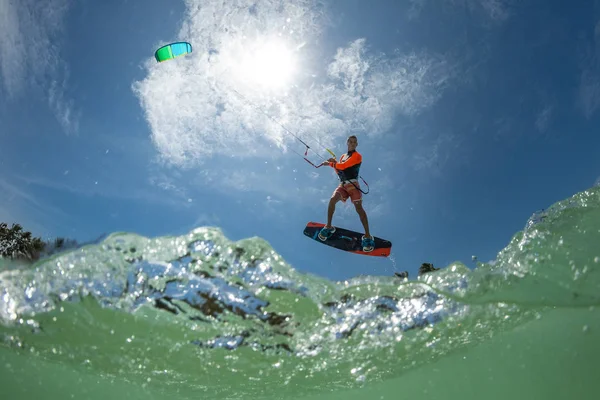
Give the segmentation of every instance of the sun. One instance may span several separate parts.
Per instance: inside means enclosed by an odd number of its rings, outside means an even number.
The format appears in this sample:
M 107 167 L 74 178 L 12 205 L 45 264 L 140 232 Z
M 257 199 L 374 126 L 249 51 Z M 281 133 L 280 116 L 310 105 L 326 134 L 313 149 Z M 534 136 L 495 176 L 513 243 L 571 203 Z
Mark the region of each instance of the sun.
M 296 61 L 294 53 L 285 42 L 285 41 L 279 38 L 262 38 L 250 43 L 245 43 L 240 49 L 240 54 L 236 57 L 237 61 L 233 66 L 236 77 L 241 80 L 246 84 L 252 86 L 257 86 L 263 89 L 281 89 L 286 87 L 291 83 L 296 71 Z

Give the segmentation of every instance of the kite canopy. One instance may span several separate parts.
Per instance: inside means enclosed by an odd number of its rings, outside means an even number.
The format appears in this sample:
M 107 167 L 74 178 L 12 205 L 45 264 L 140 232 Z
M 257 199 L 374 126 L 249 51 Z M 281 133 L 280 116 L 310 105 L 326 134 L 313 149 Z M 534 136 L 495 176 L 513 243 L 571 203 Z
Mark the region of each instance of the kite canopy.
M 190 43 L 186 42 L 174 42 L 161 47 L 155 52 L 155 57 L 158 62 L 166 61 L 184 55 L 188 54 L 192 52 L 192 47 Z

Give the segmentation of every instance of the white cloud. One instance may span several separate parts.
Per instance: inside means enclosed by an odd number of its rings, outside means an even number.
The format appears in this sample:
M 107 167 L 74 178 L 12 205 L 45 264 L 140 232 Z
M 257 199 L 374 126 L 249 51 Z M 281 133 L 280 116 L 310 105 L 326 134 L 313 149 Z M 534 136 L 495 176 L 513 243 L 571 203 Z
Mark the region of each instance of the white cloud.
M 63 222 L 69 219 L 68 215 L 56 208 L 43 203 L 35 196 L 28 192 L 23 188 L 16 185 L 4 179 L 0 178 L 0 221 L 9 223 L 19 223 L 27 230 L 33 232 L 37 235 L 47 235 L 49 232 L 43 221 L 49 222 L 52 214 L 58 216 Z
M 175 198 L 183 203 L 192 197 L 185 188 L 176 183 L 176 178 L 178 175 L 176 172 L 174 173 L 175 177 L 170 176 L 164 172 L 159 172 L 149 178 L 149 183 L 152 185 L 169 192 L 170 194 L 175 196 Z
M 287 204 L 296 203 L 306 203 L 306 196 L 317 200 L 329 197 L 337 184 L 337 177 L 332 176 L 327 179 L 314 180 L 311 176 L 312 172 L 311 167 L 307 165 L 305 170 L 286 168 L 277 169 L 273 166 L 266 164 L 264 169 L 252 165 L 252 161 L 238 163 L 238 169 L 225 169 L 217 167 L 213 169 L 204 168 L 191 180 L 187 176 L 179 180 L 181 186 L 185 183 L 195 188 L 201 188 L 206 192 L 206 187 L 210 185 L 210 191 L 230 196 L 233 192 L 237 198 L 241 192 L 243 196 L 255 199 L 254 195 L 259 193 L 258 199 L 270 196 L 272 204 L 276 200 Z
M 598 71 L 600 71 L 600 21 L 595 25 L 594 36 L 594 40 L 590 43 L 585 45 L 585 53 L 582 58 L 581 63 L 581 72 L 579 90 L 579 103 L 586 118 L 591 118 L 594 113 L 600 108 L 600 79 Z
M 30 203 L 38 208 L 42 209 L 44 206 L 33 196 L 9 182 L 3 179 L 0 179 L 0 185 L 2 196 L 3 203 L 8 202 L 12 202 L 16 200 L 18 202 L 26 202 Z
M 536 129 L 540 132 L 542 132 L 542 133 L 546 131 L 550 122 L 553 110 L 553 106 L 549 105 L 548 105 L 544 107 L 544 109 L 539 112 L 536 118 L 535 125 Z
M 492 20 L 499 21 L 504 21 L 509 18 L 510 14 L 509 7 L 509 2 L 505 0 L 479 0 L 478 3 Z
M 152 203 L 160 204 L 164 204 L 176 207 L 181 207 L 190 206 L 188 199 L 184 193 L 171 190 L 176 186 L 170 187 L 168 181 L 164 181 L 150 179 L 150 183 L 162 189 L 170 190 L 170 196 L 164 195 L 157 191 L 149 189 L 145 187 L 133 186 L 124 186 L 122 181 L 116 181 L 110 176 L 104 176 L 100 178 L 86 179 L 50 179 L 42 177 L 28 177 L 15 175 L 16 179 L 29 185 L 33 185 L 66 192 L 81 196 L 96 196 L 108 198 L 112 198 L 132 200 L 141 200 Z M 61 177 L 70 176 L 68 174 Z
M 26 55 L 26 48 L 19 40 L 20 32 L 19 19 L 15 2 L 9 1 L 2 1 L 0 4 L 0 29 L 2 30 L 0 36 L 0 47 L 3 55 L 0 59 L 0 71 L 2 74 L 4 87 L 8 95 L 13 95 L 20 90 L 25 78 L 25 70 L 20 67 L 24 64 L 23 60 Z
M 496 118 L 493 122 L 495 129 L 494 135 L 494 139 L 498 141 L 502 141 L 506 140 L 515 134 L 515 118 L 512 116 L 507 116 L 505 117 L 500 117 Z
M 63 31 L 63 23 L 69 7 L 69 0 L 49 0 L 42 2 L 35 0 L 2 0 L 0 4 L 0 68 L 4 97 L 10 99 L 17 98 L 25 89 L 41 89 L 45 94 L 50 108 L 65 131 L 76 132 L 78 128 L 78 114 L 74 109 L 72 101 L 65 99 L 65 83 L 68 77 L 68 68 L 60 56 L 60 41 Z
M 399 201 L 397 197 L 397 191 L 398 189 L 388 175 L 383 175 L 373 182 L 369 183 L 368 194 L 363 196 L 364 206 L 368 213 L 368 217 L 381 217 L 391 210 L 392 203 L 398 205 Z M 366 192 L 367 187 L 361 183 L 361 188 Z
M 580 102 L 583 109 L 583 112 L 586 118 L 590 118 L 600 107 L 600 79 L 598 76 L 597 70 L 595 67 L 596 61 L 591 61 L 590 65 L 586 66 L 582 72 L 580 79 L 579 96 Z
M 421 12 L 427 1 L 428 0 L 409 0 L 410 6 L 408 13 L 409 18 L 412 19 L 417 18 Z
M 511 15 L 511 6 L 514 0 L 446 0 L 444 1 L 460 9 L 461 14 L 463 14 L 465 9 L 469 10 L 471 14 L 477 16 L 478 12 L 488 20 L 490 20 L 501 23 L 507 20 Z M 410 0 L 411 6 L 408 12 L 409 18 L 415 18 L 419 16 L 428 1 L 434 7 L 440 7 L 441 1 L 437 0 L 433 1 L 425 0 Z
M 425 54 L 396 54 L 389 58 L 384 55 L 368 56 L 365 39 L 357 39 L 346 48 L 338 49 L 335 59 L 328 67 L 328 74 L 335 84 L 324 87 L 318 98 L 328 100 L 322 103 L 335 114 L 342 114 L 350 131 L 357 130 L 372 135 L 380 134 L 391 128 L 397 114 L 415 115 L 436 102 L 439 98 L 448 78 L 448 67 L 445 61 Z
M 54 80 L 50 85 L 48 89 L 48 102 L 62 128 L 68 133 L 76 133 L 79 129 L 79 124 L 80 112 L 75 110 L 75 108 L 73 100 L 65 99 L 66 79 L 64 79 L 61 84 Z
M 463 139 L 459 136 L 449 133 L 441 133 L 436 138 L 434 142 L 429 146 L 423 146 L 421 151 L 413 156 L 413 166 L 415 170 L 428 170 L 437 175 L 441 174 L 445 165 L 452 160 L 455 162 L 461 158 L 457 156 L 457 152 Z
M 416 115 L 437 101 L 446 85 L 450 71 L 444 59 L 427 53 L 393 54 L 375 54 L 368 49 L 366 39 L 358 39 L 339 49 L 329 60 L 317 59 L 318 49 L 312 47 L 318 40 L 326 19 L 315 1 L 305 0 L 292 3 L 240 1 L 234 6 L 222 1 L 211 0 L 199 2 L 187 1 L 188 10 L 178 37 L 171 40 L 188 40 L 194 47 L 194 54 L 169 62 L 157 63 L 153 60 L 147 61 L 147 78 L 134 84 L 133 89 L 139 99 L 151 130 L 152 140 L 165 163 L 186 169 L 198 169 L 198 177 L 204 184 L 250 191 L 259 191 L 269 195 L 275 190 L 291 193 L 295 184 L 289 168 L 283 173 L 259 169 L 265 160 L 283 167 L 305 163 L 290 152 L 290 147 L 303 154 L 305 148 L 281 124 L 323 153 L 317 142 L 327 146 L 337 143 L 350 132 L 373 137 L 385 134 L 392 126 L 397 115 Z M 275 89 L 267 89 L 249 80 L 239 80 L 234 72 L 247 49 L 270 37 L 286 42 L 298 63 L 297 72 L 289 86 Z M 320 162 L 314 153 L 308 155 Z M 301 177 L 308 183 L 312 179 Z

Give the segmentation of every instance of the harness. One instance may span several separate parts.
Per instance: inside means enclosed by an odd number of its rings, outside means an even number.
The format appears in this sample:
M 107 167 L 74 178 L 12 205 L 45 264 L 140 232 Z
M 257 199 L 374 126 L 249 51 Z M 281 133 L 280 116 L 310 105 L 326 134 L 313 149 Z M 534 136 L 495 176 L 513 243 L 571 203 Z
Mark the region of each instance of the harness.
M 336 171 L 340 177 L 341 183 L 342 185 L 351 184 L 358 190 L 362 193 L 364 194 L 368 194 L 370 190 L 368 183 L 359 175 L 359 177 L 367 187 L 367 192 L 365 192 L 359 187 L 354 183 L 359 181 L 357 180 L 359 179 L 352 179 L 346 180 L 348 179 L 342 179 L 344 174 L 344 171 L 340 170 L 340 171 L 336 170 Z

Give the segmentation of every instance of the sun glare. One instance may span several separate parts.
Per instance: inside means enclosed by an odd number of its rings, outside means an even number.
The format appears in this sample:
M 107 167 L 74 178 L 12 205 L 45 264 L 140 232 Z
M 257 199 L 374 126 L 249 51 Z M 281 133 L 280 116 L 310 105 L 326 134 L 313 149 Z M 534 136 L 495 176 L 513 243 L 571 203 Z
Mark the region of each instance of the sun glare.
M 249 43 L 244 46 L 242 52 L 236 57 L 238 61 L 235 66 L 236 76 L 247 84 L 260 86 L 264 89 L 277 89 L 282 88 L 290 83 L 295 72 L 296 62 L 293 52 L 289 49 L 283 41 L 278 39 L 270 39 L 263 41 L 257 41 L 252 44 Z

